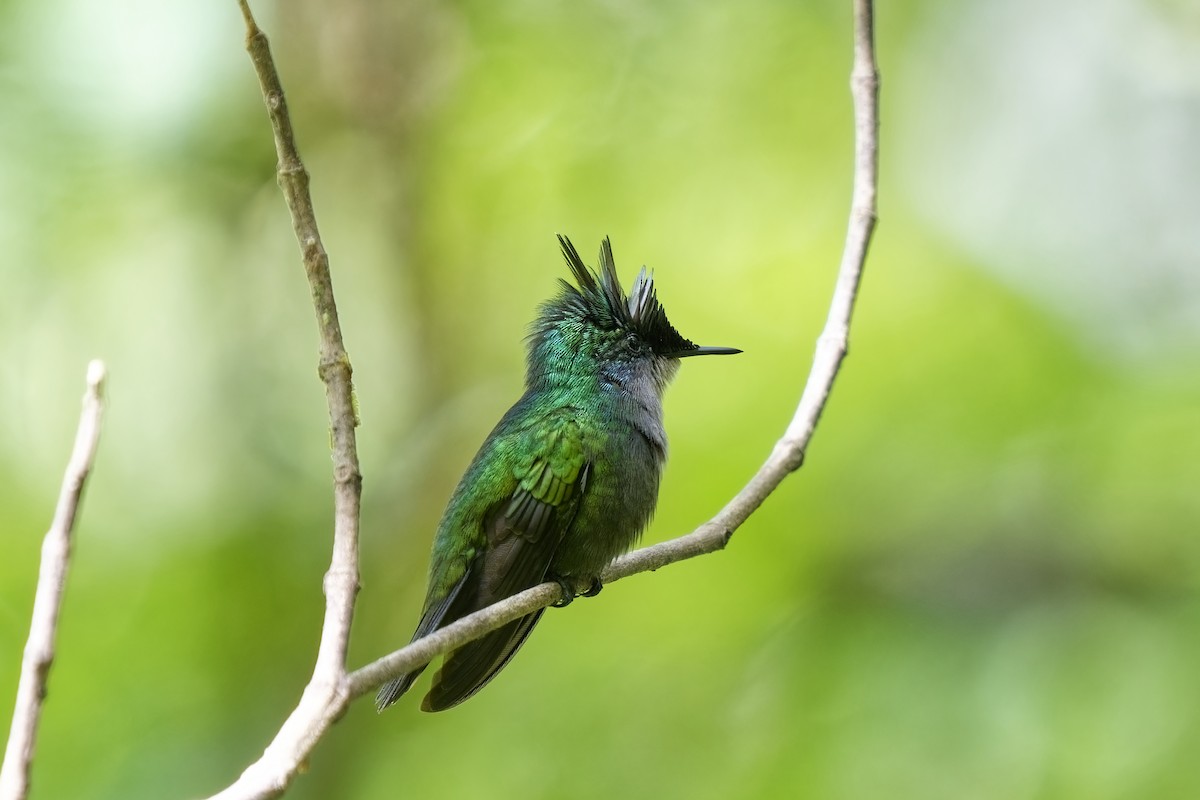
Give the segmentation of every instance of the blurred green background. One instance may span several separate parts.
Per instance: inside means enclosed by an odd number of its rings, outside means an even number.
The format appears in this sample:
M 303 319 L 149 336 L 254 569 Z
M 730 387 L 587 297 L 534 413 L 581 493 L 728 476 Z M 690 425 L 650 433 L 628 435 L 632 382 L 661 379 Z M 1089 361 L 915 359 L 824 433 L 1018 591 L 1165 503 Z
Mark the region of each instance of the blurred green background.
M 514 664 L 472 702 L 441 716 L 416 711 L 423 686 L 382 717 L 363 700 L 331 731 L 289 797 L 953 798 L 1200 798 L 1200 538 L 1200 188 L 1200 9 L 1193 0 L 942 1 L 882 4 L 877 21 L 883 84 L 881 215 L 844 371 L 805 464 L 719 554 L 632 579 L 547 617 Z M 792 414 L 824 316 L 844 233 L 851 178 L 848 2 L 314 2 L 254 5 L 273 42 L 312 182 L 357 383 L 364 478 L 363 577 L 350 661 L 357 666 L 406 642 L 419 613 L 430 536 L 453 485 L 493 423 L 521 391 L 524 328 L 565 271 L 552 235 L 566 232 L 588 256 L 607 233 L 626 281 L 644 263 L 657 269 L 660 296 L 685 336 L 747 351 L 736 359 L 685 364 L 666 401 L 672 453 L 649 542 L 681 534 L 713 514 L 757 468 Z M 111 371 L 108 418 L 78 534 L 34 776 L 35 798 L 196 798 L 222 788 L 258 755 L 300 694 L 315 655 L 331 529 L 330 465 L 311 304 L 273 169 L 273 147 L 235 3 L 61 0 L 0 2 L 0 510 L 0 720 L 9 716 L 45 530 L 75 427 L 87 359 L 103 356 Z

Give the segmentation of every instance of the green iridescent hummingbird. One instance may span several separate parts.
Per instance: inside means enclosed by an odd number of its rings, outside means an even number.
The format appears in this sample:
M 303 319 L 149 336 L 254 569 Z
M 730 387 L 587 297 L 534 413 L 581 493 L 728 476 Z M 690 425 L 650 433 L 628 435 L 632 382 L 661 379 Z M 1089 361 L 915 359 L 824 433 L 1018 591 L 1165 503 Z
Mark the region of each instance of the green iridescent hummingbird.
M 734 348 L 698 346 L 675 331 L 656 295 L 653 278 L 643 267 L 627 296 L 619 283 L 608 238 L 600 246 L 598 273 L 588 269 L 567 237 L 557 237 L 577 286 L 562 280 L 560 293 L 542 306 L 529 337 L 525 393 L 488 436 L 454 492 L 435 534 L 424 613 L 412 639 L 418 639 L 468 614 L 547 580 L 558 580 L 568 603 L 578 587 L 588 586 L 587 597 L 599 592 L 602 568 L 634 543 L 654 513 L 667 444 L 662 418 L 662 393 L 684 357 L 740 353 Z M 447 710 L 477 693 L 508 663 L 542 616 L 541 609 L 448 653 L 421 706 L 424 711 Z M 381 711 L 405 693 L 420 673 L 419 669 L 386 683 L 376 697 Z

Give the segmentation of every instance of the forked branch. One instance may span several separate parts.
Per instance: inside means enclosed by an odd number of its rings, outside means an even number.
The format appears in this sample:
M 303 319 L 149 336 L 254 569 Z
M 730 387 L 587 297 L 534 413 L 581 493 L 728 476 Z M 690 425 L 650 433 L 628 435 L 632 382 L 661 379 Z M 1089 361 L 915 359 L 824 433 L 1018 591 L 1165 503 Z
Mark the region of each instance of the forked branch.
M 239 0 L 248 27 L 247 45 L 259 77 L 279 153 L 279 179 L 293 219 L 313 293 L 322 342 L 321 374 L 326 383 L 334 436 L 335 486 L 335 535 L 333 564 L 326 578 L 327 610 L 316 670 L 299 704 L 261 758 L 217 798 L 268 798 L 282 795 L 327 729 L 345 711 L 351 701 L 383 683 L 512 620 L 560 600 L 562 590 L 557 583 L 545 583 L 492 605 L 349 674 L 344 665 L 357 581 L 357 548 L 359 477 L 354 441 L 354 418 L 349 364 L 342 346 L 325 253 L 316 230 L 308 188 L 308 177 L 297 154 L 281 86 L 266 41 L 244 0 Z M 851 84 L 855 123 L 855 153 L 853 195 L 844 250 L 826 325 L 817 343 L 812 367 L 794 417 L 762 467 L 717 515 L 687 535 L 629 553 L 608 566 L 602 577 L 606 583 L 724 548 L 735 532 L 791 472 L 800 467 L 847 350 L 851 318 L 876 218 L 879 80 L 874 51 L 872 0 L 854 0 L 854 54 Z

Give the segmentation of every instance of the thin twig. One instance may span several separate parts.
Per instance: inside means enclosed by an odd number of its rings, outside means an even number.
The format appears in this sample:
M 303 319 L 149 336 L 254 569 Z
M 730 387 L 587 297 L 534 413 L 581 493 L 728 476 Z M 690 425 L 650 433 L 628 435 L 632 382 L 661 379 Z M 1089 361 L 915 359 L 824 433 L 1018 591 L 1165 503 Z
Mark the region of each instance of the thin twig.
M 354 604 L 359 587 L 358 548 L 361 484 L 355 432 L 357 421 L 353 392 L 351 365 L 344 346 L 333 290 L 327 255 L 319 235 L 309 189 L 309 176 L 298 154 L 282 87 L 271 55 L 267 37 L 257 25 L 246 0 L 239 0 L 247 31 L 246 45 L 257 74 L 274 136 L 278 158 L 278 180 L 290 212 L 311 291 L 320 337 L 319 374 L 325 385 L 330 417 L 334 484 L 334 538 L 331 565 L 325 577 L 326 610 L 314 672 L 299 703 L 259 760 L 246 769 L 240 778 L 217 797 L 275 797 L 283 792 L 328 726 L 342 713 L 346 704 L 343 689 Z
M 85 484 L 91 470 L 98 445 L 103 404 L 102 396 L 106 370 L 102 362 L 96 359 L 88 365 L 86 390 L 74 446 L 65 473 L 53 521 L 43 540 L 40 569 L 33 608 L 30 634 L 25 647 L 11 729 L 0 774 L 0 797 L 4 800 L 23 800 L 29 792 L 30 771 L 49 671 L 53 662 L 56 631 L 69 561 L 72 535 Z
M 851 317 L 876 217 L 878 122 L 878 74 L 874 56 L 872 0 L 854 0 L 854 63 L 851 80 L 855 119 L 855 162 L 852 204 L 845 246 L 827 322 L 818 342 L 810 375 L 792 421 L 766 461 L 744 488 L 712 519 L 685 536 L 634 551 L 616 560 L 601 576 L 606 583 L 722 549 L 733 534 L 789 474 L 799 468 L 847 350 Z M 283 793 L 326 730 L 346 709 L 351 701 L 386 681 L 528 613 L 560 600 L 562 589 L 557 583 L 545 583 L 520 593 L 466 617 L 365 666 L 330 683 L 310 682 L 300 703 L 264 755 L 217 798 L 272 798 Z M 291 137 L 283 100 L 264 37 L 255 25 L 244 0 L 239 0 L 247 20 L 249 47 L 264 88 L 264 95 L 278 140 Z M 281 145 L 280 179 L 286 194 L 289 190 Z M 307 177 L 295 159 L 296 173 L 307 185 Z M 346 363 L 345 386 L 349 387 L 349 367 Z M 349 611 L 343 619 L 348 630 Z M 340 563 L 335 548 L 334 564 Z

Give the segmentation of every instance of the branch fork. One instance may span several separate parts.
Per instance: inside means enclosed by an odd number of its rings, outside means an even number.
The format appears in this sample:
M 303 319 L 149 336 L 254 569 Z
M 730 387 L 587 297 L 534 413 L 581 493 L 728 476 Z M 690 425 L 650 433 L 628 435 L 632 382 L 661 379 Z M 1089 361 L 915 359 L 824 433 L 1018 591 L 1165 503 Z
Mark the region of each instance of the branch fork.
M 246 46 L 258 76 L 279 155 L 277 174 L 292 220 L 313 299 L 320 341 L 319 375 L 327 390 L 334 469 L 334 534 L 331 564 L 323 579 L 326 611 L 314 672 L 298 704 L 264 752 L 233 784 L 213 797 L 223 800 L 278 797 L 285 792 L 329 727 L 345 713 L 351 702 L 374 688 L 504 624 L 562 600 L 562 589 L 556 582 L 543 583 L 479 611 L 350 673 L 346 660 L 355 599 L 359 589 L 358 544 L 362 477 L 358 461 L 355 430 L 358 422 L 352 384 L 352 368 L 343 343 L 328 264 L 309 193 L 309 176 L 298 153 L 282 87 L 263 31 L 257 26 L 246 0 L 238 0 L 247 28 Z M 724 548 L 736 531 L 792 471 L 800 467 L 847 350 L 851 317 L 876 219 L 879 78 L 875 60 L 872 0 L 854 0 L 854 60 L 850 82 L 856 120 L 853 194 L 843 254 L 825 328 L 819 338 L 808 378 L 793 419 L 757 473 L 713 518 L 686 535 L 628 553 L 614 561 L 600 576 L 605 584 Z M 69 463 L 55 519 L 45 541 L 29 642 L 26 648 L 12 729 L 0 775 L 0 800 L 24 800 L 28 793 L 29 773 L 69 555 L 71 531 L 98 440 L 105 367 L 94 361 L 88 370 L 88 387 L 74 452 Z

